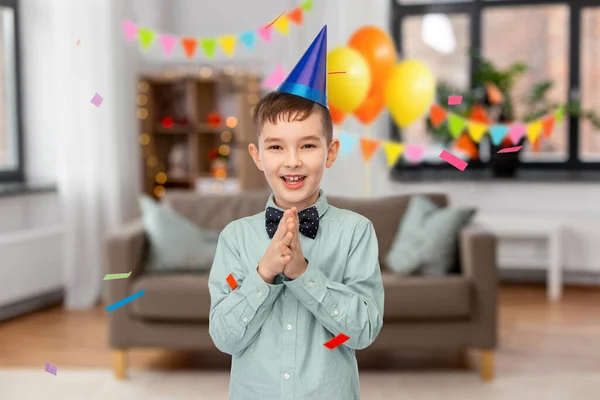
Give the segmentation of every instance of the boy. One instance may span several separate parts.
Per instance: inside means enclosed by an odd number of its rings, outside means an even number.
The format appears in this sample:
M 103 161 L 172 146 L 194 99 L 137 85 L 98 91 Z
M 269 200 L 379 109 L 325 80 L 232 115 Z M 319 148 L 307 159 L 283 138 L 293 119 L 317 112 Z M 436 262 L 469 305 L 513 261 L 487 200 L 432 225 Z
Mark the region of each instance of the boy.
M 354 350 L 366 348 L 374 341 L 383 324 L 383 288 L 378 260 L 377 240 L 371 222 L 360 215 L 328 205 L 325 195 L 319 188 L 324 169 L 334 164 L 340 143 L 332 137 L 332 123 L 325 95 L 326 67 L 326 25 L 287 79 L 278 90 L 262 99 L 255 109 L 254 123 L 258 136 L 258 146 L 251 144 L 248 149 L 257 166 L 264 174 L 273 192 L 264 212 L 230 223 L 221 234 L 209 281 L 211 298 L 210 334 L 218 349 L 233 356 L 229 392 L 230 399 L 291 400 L 359 400 L 358 369 Z M 323 345 L 341 333 L 350 339 L 331 350 Z M 227 281 L 228 274 L 233 274 L 238 286 L 233 291 Z

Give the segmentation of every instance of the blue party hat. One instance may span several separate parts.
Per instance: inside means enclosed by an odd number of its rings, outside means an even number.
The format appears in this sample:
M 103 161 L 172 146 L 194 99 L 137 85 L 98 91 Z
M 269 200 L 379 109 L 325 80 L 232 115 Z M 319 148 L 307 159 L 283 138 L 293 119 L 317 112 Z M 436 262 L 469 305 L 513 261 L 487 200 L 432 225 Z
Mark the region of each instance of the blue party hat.
M 326 66 L 327 56 L 327 25 L 325 25 L 314 40 L 286 79 L 277 90 L 279 92 L 284 92 L 303 97 L 319 104 L 328 109 L 326 91 L 326 84 L 327 70 Z

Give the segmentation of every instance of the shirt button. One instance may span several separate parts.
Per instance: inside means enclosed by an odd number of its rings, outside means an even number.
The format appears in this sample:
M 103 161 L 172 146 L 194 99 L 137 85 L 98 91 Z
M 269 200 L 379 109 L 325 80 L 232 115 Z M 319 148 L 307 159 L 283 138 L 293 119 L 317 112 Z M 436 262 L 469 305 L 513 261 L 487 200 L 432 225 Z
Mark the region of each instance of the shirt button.
M 242 320 L 245 324 L 248 320 L 247 317 L 243 317 Z
M 309 281 L 308 284 L 309 287 L 312 287 L 314 283 L 312 282 L 314 281 Z
M 340 315 L 339 314 L 339 312 L 337 309 L 333 311 L 333 315 L 336 316 Z
M 262 296 L 262 292 L 260 291 L 257 293 L 258 297 L 261 297 Z
M 284 375 L 284 379 L 288 380 L 290 378 L 290 374 L 289 373 L 285 373 Z
M 291 324 L 287 324 L 286 327 L 286 328 L 289 332 L 292 328 L 292 325 Z

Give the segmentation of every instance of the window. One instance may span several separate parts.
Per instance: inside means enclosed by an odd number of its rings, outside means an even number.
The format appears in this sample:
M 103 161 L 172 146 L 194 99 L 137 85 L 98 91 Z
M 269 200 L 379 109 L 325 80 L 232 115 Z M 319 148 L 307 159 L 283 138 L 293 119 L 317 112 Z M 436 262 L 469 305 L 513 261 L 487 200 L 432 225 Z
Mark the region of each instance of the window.
M 19 87 L 17 53 L 17 19 L 16 0 L 0 0 L 0 182 L 18 182 L 23 181 L 22 140 L 20 132 L 19 105 L 19 97 L 18 93 Z
M 555 125 L 551 137 L 543 138 L 532 145 L 525 141 L 523 149 L 515 155 L 515 171 L 557 172 L 591 170 L 600 171 L 600 117 L 600 98 L 597 94 L 600 90 L 600 5 L 593 0 L 392 0 L 393 16 L 392 29 L 401 58 L 416 58 L 426 63 L 438 79 L 438 102 L 445 85 L 460 91 L 485 91 L 477 80 L 477 72 L 483 63 L 477 55 L 492 63 L 498 69 L 504 69 L 517 63 L 524 63 L 528 69 L 516 78 L 510 90 L 512 120 L 526 122 L 534 120 L 546 110 L 553 110 L 555 105 L 569 104 L 570 110 L 577 109 L 577 101 L 587 118 L 566 117 L 564 121 Z M 427 115 L 401 131 L 392 123 L 392 137 L 403 142 L 434 146 L 439 138 L 427 125 Z M 494 169 L 494 158 L 489 138 L 484 138 L 475 148 L 475 155 L 470 158 L 468 171 L 478 170 L 485 174 Z M 406 171 L 452 171 L 454 167 L 430 158 L 418 164 L 400 162 L 395 168 L 394 175 Z M 451 27 L 449 32 L 437 32 L 438 43 L 431 43 L 436 33 L 426 34 L 427 19 L 432 32 L 444 25 Z M 543 96 L 533 104 L 528 99 L 544 87 Z M 439 147 L 452 147 L 447 138 Z M 498 122 L 498 115 L 490 115 L 493 122 Z

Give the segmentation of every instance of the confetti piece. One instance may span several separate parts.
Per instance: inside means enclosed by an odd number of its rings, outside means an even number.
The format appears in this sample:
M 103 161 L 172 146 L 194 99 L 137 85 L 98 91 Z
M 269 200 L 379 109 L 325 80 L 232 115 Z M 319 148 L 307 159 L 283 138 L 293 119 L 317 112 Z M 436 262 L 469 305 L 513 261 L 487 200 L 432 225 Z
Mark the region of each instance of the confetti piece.
M 347 72 L 343 71 L 338 71 L 334 72 L 328 72 L 328 74 L 344 74 Z
M 515 147 L 510 147 L 499 150 L 497 153 L 510 153 L 517 152 L 524 146 L 513 146 Z
M 264 29 L 268 29 L 269 28 L 282 16 L 283 16 L 285 12 L 282 12 L 279 16 L 270 23 L 267 25 L 266 25 Z
M 78 39 L 76 43 L 76 46 L 79 46 L 81 43 L 81 39 Z
M 136 299 L 140 297 L 145 294 L 145 290 L 140 290 L 132 295 L 125 298 L 113 304 L 106 307 L 106 311 L 112 311 Z
M 453 96 L 449 96 L 448 99 L 448 105 L 457 105 L 461 104 L 462 100 L 462 95 L 457 95 Z
M 102 104 L 103 100 L 103 98 L 97 93 L 96 92 L 93 98 L 92 98 L 90 102 L 97 107 L 98 107 Z
M 47 362 L 45 364 L 45 371 L 51 374 L 56 376 L 57 374 L 57 367 Z
M 103 280 L 104 280 L 125 279 L 130 277 L 128 276 L 130 276 L 132 272 L 127 273 L 111 274 L 106 274 L 106 275 Z
M 347 340 L 351 338 L 342 333 L 339 334 L 324 344 L 327 348 L 331 349 L 331 350 L 337 347 L 347 341 Z
M 466 167 L 467 167 L 468 163 L 443 149 L 442 151 L 439 155 L 439 158 L 445 161 L 456 168 L 463 172 Z
M 237 283 L 235 279 L 232 274 L 229 274 L 226 279 L 232 290 L 233 290 L 237 287 Z

